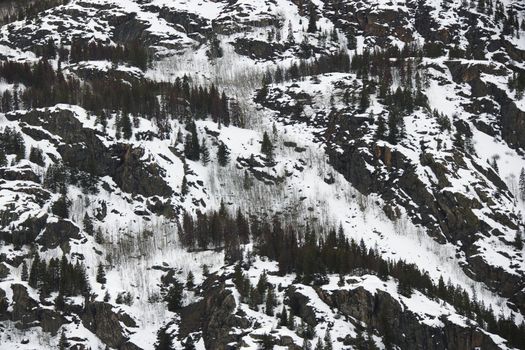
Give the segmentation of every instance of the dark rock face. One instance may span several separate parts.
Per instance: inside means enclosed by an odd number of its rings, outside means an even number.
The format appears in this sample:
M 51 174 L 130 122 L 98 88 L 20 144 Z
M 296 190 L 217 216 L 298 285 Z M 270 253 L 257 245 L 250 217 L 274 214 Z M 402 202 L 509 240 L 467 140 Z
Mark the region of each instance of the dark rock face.
M 250 321 L 235 313 L 236 309 L 236 304 L 234 296 L 226 287 L 223 277 L 212 276 L 206 280 L 203 286 L 203 299 L 197 303 L 189 305 L 180 311 L 181 320 L 180 331 L 179 333 L 181 337 L 185 337 L 190 333 L 198 330 L 202 330 L 205 345 L 207 349 L 212 349 L 223 350 L 232 348 L 227 344 L 234 343 L 238 343 L 244 334 L 231 334 L 232 328 L 245 329 L 250 326 Z
M 235 41 L 232 44 L 234 47 L 236 53 L 256 59 L 268 60 L 275 58 L 285 50 L 285 48 L 282 44 L 274 43 L 269 43 L 265 41 L 252 40 L 240 38 Z
M 9 120 L 18 120 L 34 126 L 40 126 L 52 134 L 60 137 L 62 142 L 54 141 L 65 165 L 90 173 L 96 176 L 111 176 L 123 191 L 148 197 L 155 196 L 167 197 L 171 195 L 172 191 L 162 178 L 163 170 L 155 163 L 146 164 L 141 159 L 144 155 L 144 150 L 140 148 L 134 148 L 126 144 L 117 144 L 108 149 L 99 138 L 95 130 L 83 127 L 82 123 L 68 110 L 60 110 L 52 112 L 46 112 L 39 110 L 33 110 L 28 113 L 19 115 L 14 113 L 8 115 Z
M 38 238 L 37 243 L 41 244 L 44 248 L 53 249 L 59 246 L 63 246 L 67 243 L 72 239 L 78 239 L 82 238 L 80 231 L 78 227 L 68 220 L 60 220 L 56 222 L 51 222 L 47 223 L 45 229 L 42 233 Z
M 102 302 L 94 302 L 88 304 L 82 316 L 82 321 L 84 326 L 98 336 L 104 343 L 113 348 L 126 349 L 134 349 L 128 346 L 129 347 L 123 347 L 127 342 L 127 338 L 123 327 L 121 326 L 119 316 L 112 310 L 112 306 L 110 304 Z
M 56 334 L 61 326 L 68 322 L 65 318 L 53 310 L 41 308 L 38 303 L 38 302 L 29 297 L 29 295 L 25 286 L 18 284 L 14 284 L 11 286 L 13 293 L 13 300 L 12 311 L 10 317 L 11 320 L 17 322 L 15 325 L 17 328 L 24 329 L 39 325 L 40 325 L 45 332 L 51 332 L 52 334 Z
M 394 343 L 404 349 L 418 349 L 441 350 L 447 349 L 470 350 L 476 347 L 491 350 L 499 349 L 492 339 L 475 326 L 466 328 L 453 323 L 447 319 L 439 320 L 444 324 L 443 328 L 429 326 L 419 322 L 418 316 L 407 310 L 387 293 L 378 291 L 374 294 L 360 287 L 353 290 L 338 290 L 331 292 L 327 292 L 320 289 L 317 290 L 319 297 L 330 306 L 338 309 L 343 314 L 357 319 L 378 330 L 382 334 L 388 333 Z
M 0 263 L 0 281 L 4 280 L 5 279 L 9 276 L 9 269 L 6 264 L 2 263 Z
M 0 168 L 0 178 L 11 181 L 26 181 L 38 183 L 40 182 L 40 179 L 29 166 L 16 169 L 10 168 Z

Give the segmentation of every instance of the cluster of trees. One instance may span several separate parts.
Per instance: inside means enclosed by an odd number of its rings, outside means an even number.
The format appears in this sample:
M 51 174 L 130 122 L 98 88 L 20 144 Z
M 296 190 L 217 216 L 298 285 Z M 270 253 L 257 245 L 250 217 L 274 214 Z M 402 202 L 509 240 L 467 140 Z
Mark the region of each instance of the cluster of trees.
M 196 219 L 187 213 L 183 214 L 182 224 L 179 230 L 181 241 L 184 246 L 190 249 L 225 248 L 225 261 L 232 262 L 239 260 L 242 256 L 240 245 L 248 243 L 250 238 L 250 229 L 248 221 L 239 209 L 235 216 L 231 216 L 222 201 L 219 210 L 197 215 Z
M 76 264 L 69 262 L 65 255 L 61 259 L 53 258 L 47 262 L 41 258 L 37 252 L 33 259 L 29 273 L 27 273 L 27 265 L 23 261 L 22 274 L 22 280 L 27 281 L 31 287 L 39 290 L 44 296 L 48 296 L 53 292 L 59 292 L 60 296 L 88 295 L 90 288 L 89 281 L 86 274 L 85 267 L 77 261 Z
M 66 103 L 79 105 L 96 114 L 98 122 L 105 127 L 112 112 L 117 112 L 122 116 L 119 124 L 125 137 L 131 137 L 132 120 L 138 116 L 155 120 L 161 131 L 161 137 L 170 132 L 168 120 L 172 117 L 179 117 L 182 121 L 194 119 L 203 119 L 211 116 L 212 120 L 220 124 L 242 126 L 242 115 L 236 112 L 230 115 L 229 100 L 225 93 L 219 91 L 213 84 L 210 88 L 199 86 L 191 86 L 189 77 L 178 78 L 172 83 L 150 81 L 146 79 L 137 79 L 131 83 L 111 76 L 91 79 L 88 84 L 83 84 L 77 79 L 70 76 L 66 77 L 59 71 L 54 71 L 49 61 L 41 60 L 33 65 L 25 63 L 7 62 L 0 64 L 0 76 L 11 84 L 21 83 L 26 87 L 18 98 L 18 91 L 4 93 L 2 107 L 3 112 L 23 107 L 28 108 L 52 106 L 58 103 Z
M 84 40 L 78 38 L 74 38 L 71 43 L 69 59 L 70 63 L 76 63 L 81 61 L 94 60 L 108 60 L 115 63 L 128 63 L 145 71 L 150 60 L 148 50 L 138 41 L 134 41 L 127 43 L 114 46 L 105 45 L 94 41 L 87 42 Z M 62 61 L 68 57 L 61 57 Z
M 342 276 L 360 271 L 375 274 L 383 280 L 391 276 L 398 280 L 399 292 L 407 297 L 416 289 L 431 298 L 438 298 L 451 304 L 463 315 L 477 320 L 480 325 L 489 331 L 500 335 L 507 339 L 515 346 L 521 348 L 525 346 L 525 340 L 521 336 L 525 330 L 525 323 L 517 327 L 512 319 L 497 318 L 491 308 L 470 298 L 469 294 L 462 288 L 441 279 L 436 285 L 426 272 L 422 272 L 415 264 L 411 264 L 402 260 L 396 261 L 385 260 L 375 249 L 366 247 L 363 241 L 359 242 L 347 238 L 341 227 L 337 230 L 306 226 L 302 231 L 298 229 L 299 225 L 293 224 L 283 225 L 277 215 L 270 221 L 257 218 L 246 218 L 239 209 L 233 218 L 222 204 L 220 211 L 199 215 L 195 221 L 188 215 L 184 216 L 181 232 L 182 240 L 186 246 L 194 247 L 197 243 L 202 249 L 212 245 L 217 248 L 224 244 L 226 255 L 226 262 L 233 263 L 243 260 L 241 244 L 253 241 L 257 253 L 278 262 L 280 274 L 285 274 L 295 272 L 300 283 L 320 285 L 328 282 L 327 273 L 338 274 Z M 255 299 L 259 305 L 261 300 L 256 293 L 252 295 L 252 288 L 247 286 L 245 281 L 239 280 L 240 292 L 250 300 Z
M 5 15 L 0 23 L 2 25 L 9 23 L 16 20 L 32 19 L 39 13 L 51 8 L 69 3 L 70 0 L 42 0 L 40 1 L 28 2 L 25 4 L 20 4 L 19 2 L 15 4 L 16 9 L 13 13 L 9 13 Z
M 74 185 L 79 187 L 87 194 L 98 194 L 98 186 L 97 188 L 98 181 L 96 177 L 90 173 L 79 170 L 75 168 L 66 167 L 63 163 L 59 162 L 50 165 L 46 170 L 44 175 L 43 184 L 45 188 L 57 193 L 65 194 L 67 190 L 67 185 Z
M 7 164 L 6 154 L 14 154 L 17 160 L 25 159 L 26 148 L 24 140 L 21 133 L 7 126 L 6 126 L 2 132 L 0 132 L 0 166 L 6 166 Z

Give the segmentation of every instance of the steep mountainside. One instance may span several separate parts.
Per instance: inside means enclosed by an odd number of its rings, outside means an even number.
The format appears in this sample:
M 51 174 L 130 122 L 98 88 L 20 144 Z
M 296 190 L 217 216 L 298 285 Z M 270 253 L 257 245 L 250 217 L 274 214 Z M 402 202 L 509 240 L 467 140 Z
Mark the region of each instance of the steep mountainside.
M 525 194 L 525 5 L 519 0 L 371 0 L 108 0 L 32 1 L 0 1 L 0 299 L 0 349 L 461 349 L 525 349 L 525 266 L 523 242 Z

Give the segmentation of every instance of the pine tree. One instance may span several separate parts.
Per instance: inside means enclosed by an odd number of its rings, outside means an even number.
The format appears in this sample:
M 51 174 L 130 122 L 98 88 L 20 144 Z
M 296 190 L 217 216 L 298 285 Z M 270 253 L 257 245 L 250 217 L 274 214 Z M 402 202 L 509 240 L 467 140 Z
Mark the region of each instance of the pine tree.
M 190 271 L 187 276 L 186 287 L 190 290 L 192 290 L 194 287 L 195 286 L 194 281 L 194 276 L 192 272 L 193 271 Z
M 522 201 L 525 201 L 525 168 L 522 168 L 521 171 L 519 178 L 519 191 L 520 197 Z
M 310 5 L 309 10 L 309 19 L 307 31 L 309 33 L 313 33 L 317 32 L 317 17 L 314 6 L 312 5 Z
M 266 156 L 269 161 L 273 161 L 273 146 L 269 136 L 268 135 L 266 131 L 265 131 L 263 135 L 263 139 L 261 145 L 261 153 L 262 153 Z
M 36 289 L 38 286 L 40 278 L 41 280 L 40 271 L 40 266 L 41 262 L 40 261 L 40 257 L 38 253 L 36 253 L 33 259 L 31 266 L 28 283 L 31 287 Z
M 229 161 L 229 155 L 230 153 L 226 145 L 222 142 L 219 143 L 217 155 L 219 165 L 223 167 L 227 165 Z
M 130 118 L 128 113 L 124 113 L 120 120 L 120 121 L 122 132 L 123 137 L 128 140 L 131 138 L 132 134 L 132 126 Z
M 65 335 L 65 331 L 63 330 L 62 330 L 58 345 L 59 350 L 65 350 L 69 348 L 69 344 Z
M 181 189 L 181 194 L 182 196 L 186 196 L 189 192 L 189 190 L 186 176 L 184 175 L 182 180 Z
M 518 230 L 515 235 L 514 242 L 515 247 L 520 251 L 523 249 L 523 244 L 522 235 L 520 231 Z
M 274 288 L 275 287 L 271 286 L 268 289 L 266 300 L 266 313 L 269 317 L 274 315 L 274 309 L 277 303 L 276 301 Z
M 69 201 L 67 198 L 66 194 L 62 194 L 57 201 L 54 202 L 51 208 L 52 209 L 52 213 L 62 218 L 68 218 L 69 216 Z
M 290 20 L 288 23 L 288 27 L 287 42 L 293 45 L 294 43 L 295 45 L 295 39 L 292 24 Z
M 385 138 L 386 130 L 386 126 L 384 118 L 381 116 L 378 117 L 377 128 L 375 134 L 375 139 L 378 140 L 382 140 Z
M 281 327 L 286 327 L 287 325 L 288 319 L 287 310 L 286 312 L 286 308 L 283 304 L 283 306 L 282 310 L 280 314 L 279 325 Z
M 173 350 L 171 338 L 167 333 L 165 328 L 160 328 L 157 334 L 157 341 L 155 345 L 155 350 Z
M 252 185 L 252 181 L 247 171 L 244 172 L 243 184 L 243 188 L 244 190 L 248 190 L 251 189 Z
M 194 350 L 196 349 L 193 338 L 190 334 L 187 338 L 187 339 L 184 344 L 184 349 L 182 350 Z
M 29 276 L 28 269 L 25 259 L 22 263 L 21 280 L 24 281 L 28 281 Z
M 207 165 L 210 161 L 210 154 L 208 148 L 206 144 L 205 139 L 202 139 L 201 146 L 201 160 L 204 165 Z
M 0 167 L 5 167 L 7 164 L 7 159 L 5 151 L 3 147 L 0 147 Z
M 101 284 L 105 284 L 107 282 L 106 277 L 106 275 L 102 264 L 100 262 L 97 268 L 97 270 L 96 281 Z
M 91 236 L 93 236 L 94 232 L 94 228 L 92 219 L 91 218 L 87 212 L 86 212 L 83 219 L 83 227 L 85 232 Z
M 184 289 L 182 283 L 177 280 L 175 280 L 173 284 L 169 289 L 167 294 L 165 298 L 165 300 L 168 304 L 168 310 L 173 312 L 181 308 L 182 306 L 182 301 L 183 291 Z

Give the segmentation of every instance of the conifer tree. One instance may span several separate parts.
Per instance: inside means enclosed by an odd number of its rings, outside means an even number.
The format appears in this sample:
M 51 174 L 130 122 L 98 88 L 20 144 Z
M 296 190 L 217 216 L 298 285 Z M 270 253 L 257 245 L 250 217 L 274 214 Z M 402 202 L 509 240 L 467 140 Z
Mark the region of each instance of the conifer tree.
M 69 345 L 69 344 L 65 335 L 65 331 L 63 330 L 62 330 L 59 341 L 58 346 L 59 350 L 64 350 L 68 349 Z
M 274 288 L 272 284 L 268 289 L 267 295 L 266 298 L 266 304 L 265 306 L 266 310 L 265 310 L 267 315 L 269 316 L 273 316 L 274 314 L 274 309 L 277 303 L 276 301 Z
M 132 134 L 132 126 L 130 118 L 128 113 L 124 113 L 120 120 L 122 130 L 122 134 L 124 138 L 128 140 L 131 138 Z
M 269 161 L 273 161 L 273 146 L 269 136 L 268 135 L 266 131 L 265 131 L 263 135 L 263 139 L 261 145 L 261 153 L 262 153 L 266 156 Z
M 174 350 L 170 336 L 166 333 L 166 328 L 161 328 L 157 333 L 157 341 L 155 345 L 155 350 Z
M 245 170 L 244 175 L 243 182 L 243 186 L 244 190 L 248 190 L 251 189 L 252 185 L 252 181 L 248 173 L 249 172 Z
M 83 219 L 83 228 L 85 232 L 91 236 L 93 236 L 94 232 L 94 228 L 92 219 L 91 218 L 87 212 L 86 212 Z
M 524 201 L 525 201 L 525 167 L 522 167 L 521 172 L 519 178 L 519 195 L 521 200 Z
M 201 146 L 201 160 L 204 165 L 207 165 L 210 161 L 210 155 L 205 139 L 202 139 Z
M 103 265 L 100 262 L 97 268 L 97 270 L 96 281 L 101 284 L 105 284 L 107 282 L 106 277 L 106 276 Z
M 226 145 L 222 142 L 219 143 L 217 155 L 219 165 L 223 167 L 227 165 L 229 161 L 229 155 L 230 153 Z
M 287 325 L 288 319 L 287 310 L 286 312 L 286 308 L 283 304 L 282 312 L 281 310 L 279 321 L 279 326 L 282 327 L 286 327 Z
M 165 300 L 168 304 L 168 310 L 173 312 L 181 308 L 182 304 L 182 297 L 184 288 L 183 287 L 182 283 L 177 280 L 175 280 L 171 287 L 169 289 L 167 294 L 166 295 Z
M 189 192 L 189 190 L 186 176 L 184 175 L 182 180 L 181 189 L 181 195 L 184 196 L 188 194 Z
M 5 151 L 3 147 L 0 147 L 0 167 L 5 167 L 7 164 L 7 159 Z
M 194 276 L 192 272 L 193 271 L 190 271 L 187 276 L 186 287 L 190 290 L 192 290 L 193 289 L 195 285 L 194 280 Z
M 28 283 L 32 288 L 37 288 L 39 283 L 40 278 L 41 280 L 40 271 L 40 266 L 41 262 L 40 261 L 40 257 L 38 253 L 36 253 L 33 259 L 31 266 Z
M 384 118 L 381 116 L 378 117 L 377 128 L 375 134 L 375 139 L 378 140 L 382 140 L 385 138 L 386 130 L 386 126 Z
M 25 259 L 22 263 L 21 280 L 24 281 L 28 281 L 29 276 L 28 269 Z
M 312 5 L 310 5 L 309 10 L 309 19 L 307 31 L 309 33 L 313 33 L 317 32 L 317 17 L 314 6 Z
M 515 235 L 514 242 L 515 247 L 520 251 L 523 249 L 523 241 L 521 232 L 518 230 Z

